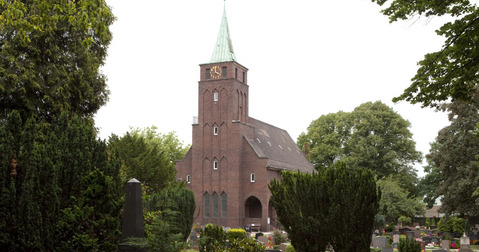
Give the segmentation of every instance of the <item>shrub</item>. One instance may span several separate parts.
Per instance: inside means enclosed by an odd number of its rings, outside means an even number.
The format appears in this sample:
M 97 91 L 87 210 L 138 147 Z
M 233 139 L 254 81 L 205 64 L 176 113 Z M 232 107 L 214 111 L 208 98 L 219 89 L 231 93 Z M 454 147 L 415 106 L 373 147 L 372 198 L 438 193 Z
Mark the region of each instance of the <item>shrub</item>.
M 241 240 L 247 238 L 246 230 L 239 228 L 237 229 L 229 229 L 227 232 L 227 237 L 229 241 L 231 241 L 237 239 Z
M 337 162 L 332 167 L 318 169 L 318 171 L 311 174 L 307 174 L 296 172 L 281 172 L 281 180 L 273 179 L 268 186 L 272 194 L 271 203 L 277 212 L 279 222 L 283 225 L 289 236 L 293 245 L 299 251 L 322 251 L 330 241 L 336 251 L 368 251 L 372 238 L 370 233 L 373 228 L 375 216 L 378 212 L 380 195 L 372 172 L 368 169 L 353 167 L 347 167 L 345 163 Z M 355 232 L 344 232 L 345 226 Z
M 398 252 L 421 252 L 421 245 L 414 240 L 416 239 L 408 239 L 410 238 L 406 236 L 406 238 L 405 239 L 401 238 L 399 243 L 398 246 Z
M 207 224 L 204 229 L 200 229 L 200 244 L 199 251 L 204 252 L 216 251 L 215 250 L 214 248 L 220 246 L 224 246 L 226 242 L 226 234 L 223 228 L 224 227 L 214 225 L 212 224 Z
M 465 223 L 466 225 L 465 219 L 454 216 L 452 217 L 444 217 L 440 219 L 438 223 L 438 227 L 439 231 L 444 232 L 450 233 L 454 232 L 459 233 L 463 233 L 465 230 Z
M 401 216 L 398 218 L 398 222 L 402 224 L 400 225 L 407 225 L 411 223 L 411 218 L 406 216 Z
M 275 245 L 280 245 L 278 244 L 284 243 L 288 240 L 287 239 L 286 235 L 282 232 L 276 229 L 273 232 L 273 241 Z
M 296 252 L 294 248 L 290 243 L 288 246 L 287 244 L 286 251 L 287 252 Z
M 237 252 L 242 252 L 246 251 L 251 252 L 264 252 L 266 247 L 261 244 L 256 242 L 252 239 L 248 238 L 244 239 L 234 239 L 230 241 L 229 247 L 223 246 L 224 247 L 218 246 L 216 251 Z

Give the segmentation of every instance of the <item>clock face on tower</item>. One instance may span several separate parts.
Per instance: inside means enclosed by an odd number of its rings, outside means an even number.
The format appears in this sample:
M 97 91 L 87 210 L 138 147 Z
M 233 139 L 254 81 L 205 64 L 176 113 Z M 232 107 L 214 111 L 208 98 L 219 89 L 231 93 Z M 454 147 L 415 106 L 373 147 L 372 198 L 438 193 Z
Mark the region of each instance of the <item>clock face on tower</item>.
M 222 68 L 220 66 L 216 65 L 211 68 L 210 73 L 211 79 L 220 79 L 222 76 Z

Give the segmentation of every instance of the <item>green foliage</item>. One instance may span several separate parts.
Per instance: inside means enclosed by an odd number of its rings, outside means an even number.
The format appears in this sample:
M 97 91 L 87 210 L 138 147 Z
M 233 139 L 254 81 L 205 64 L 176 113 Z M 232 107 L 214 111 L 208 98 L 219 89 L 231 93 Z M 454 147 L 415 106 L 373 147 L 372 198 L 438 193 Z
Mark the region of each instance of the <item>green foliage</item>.
M 474 1 L 439 1 L 431 0 L 417 1 L 385 0 L 371 0 L 381 5 L 390 3 L 382 10 L 383 14 L 389 16 L 391 23 L 400 19 L 415 18 L 422 15 L 428 17 L 448 15 L 456 19 L 442 25 L 436 32 L 440 36 L 444 36 L 445 42 L 441 50 L 432 53 L 426 54 L 423 60 L 419 62 L 419 68 L 416 74 L 412 79 L 412 84 L 400 96 L 393 99 L 393 101 L 405 100 L 414 104 L 421 103 L 425 107 L 439 107 L 441 101 L 458 100 L 470 101 L 477 83 L 479 66 L 477 59 L 479 52 L 476 44 L 479 28 L 479 10 Z
M 279 222 L 284 226 L 291 240 L 292 245 L 299 251 L 323 251 L 327 244 L 331 244 L 336 251 L 363 251 L 368 248 L 371 241 L 371 233 L 374 223 L 374 218 L 378 210 L 380 194 L 377 190 L 375 181 L 372 172 L 368 169 L 348 167 L 340 162 L 327 169 L 322 169 L 312 174 L 305 174 L 297 172 L 282 172 L 280 181 L 275 179 L 268 185 L 272 194 L 271 203 L 277 212 Z M 344 227 L 348 227 L 350 232 L 344 232 Z
M 380 213 L 384 215 L 387 219 L 391 219 L 395 220 L 401 216 L 406 216 L 412 218 L 417 215 L 420 215 L 424 213 L 424 205 L 419 198 L 412 197 L 408 197 L 407 191 L 403 188 L 401 188 L 397 181 L 391 176 L 386 177 L 377 181 L 377 185 L 381 190 L 382 193 L 380 203 Z
M 296 252 L 293 246 L 294 245 L 289 244 L 288 246 L 287 244 L 286 251 L 287 252 Z
M 251 252 L 264 252 L 265 250 L 265 246 L 264 246 L 260 243 L 255 242 L 253 239 L 247 238 L 245 239 L 235 239 L 231 240 L 228 247 L 223 246 L 223 247 L 219 246 L 213 251 L 224 252 L 222 251 L 229 252 L 242 252 L 246 251 Z
M 419 195 L 424 196 L 423 200 L 427 205 L 428 208 L 432 208 L 435 204 L 437 199 L 439 196 L 436 191 L 439 185 L 442 181 L 441 171 L 438 167 L 434 165 L 434 160 L 433 162 L 432 157 L 430 154 L 426 156 L 427 165 L 422 168 L 424 168 L 425 176 L 419 181 L 418 185 Z M 435 142 L 430 143 L 430 148 L 429 153 L 435 153 L 439 148 L 439 143 Z
M 200 244 L 199 251 L 204 252 L 217 251 L 213 249 L 216 247 L 221 248 L 225 247 L 227 237 L 223 227 L 214 225 L 212 224 L 207 224 L 205 227 L 200 230 Z
M 298 146 L 302 149 L 305 143 L 310 143 L 310 160 L 318 170 L 321 167 L 329 167 L 339 160 L 351 166 L 371 169 L 381 178 L 393 174 L 401 184 L 411 194 L 416 194 L 416 184 L 417 176 L 411 164 L 421 161 L 421 153 L 415 149 L 415 143 L 412 139 L 412 134 L 409 130 L 410 124 L 391 108 L 379 101 L 362 104 L 349 113 L 340 111 L 336 113 L 321 116 L 309 125 L 307 133 L 302 133 L 298 138 Z
M 176 183 L 176 178 L 175 161 L 183 158 L 189 147 L 183 147 L 181 142 L 173 132 L 166 134 L 157 133 L 155 127 L 150 127 L 143 130 L 133 129 L 122 137 L 112 135 L 109 140 L 109 146 L 112 151 L 118 152 L 122 160 L 122 173 L 123 179 L 127 180 L 135 178 L 142 182 L 146 187 L 148 193 L 156 193 L 165 188 Z
M 178 186 L 164 189 L 158 193 L 147 196 L 145 203 L 146 210 L 152 212 L 160 211 L 162 214 L 162 220 L 168 222 L 170 230 L 174 234 L 182 234 L 182 242 L 186 242 L 192 228 L 195 208 L 195 202 L 194 193 L 187 188 Z
M 274 229 L 272 234 L 273 236 L 273 242 L 275 245 L 279 245 L 279 244 L 287 242 L 287 236 L 282 232 L 276 229 Z
M 247 238 L 246 230 L 239 228 L 237 229 L 230 229 L 226 232 L 227 236 L 227 239 L 230 241 L 237 239 L 243 239 Z
M 426 229 L 429 229 L 430 225 L 430 219 L 428 216 L 426 219 L 425 226 L 426 224 Z
M 83 179 L 82 183 L 85 189 L 78 198 L 74 198 L 73 205 L 61 211 L 61 218 L 58 225 L 59 226 L 60 246 L 55 249 L 58 251 L 76 250 L 85 251 L 114 251 L 119 242 L 118 238 L 120 235 L 120 224 L 119 219 L 121 207 L 123 202 L 114 197 L 115 183 L 110 176 L 106 176 L 101 170 L 96 169 Z M 79 230 L 73 233 L 72 230 Z M 105 230 L 112 230 L 106 233 Z
M 0 78 L 0 114 L 2 118 L 13 110 L 20 110 L 24 119 L 34 114 L 38 119 L 45 119 L 49 120 L 65 112 L 83 117 L 92 117 L 99 108 L 107 102 L 109 92 L 106 86 L 106 78 L 98 69 L 104 64 L 107 53 L 107 48 L 112 38 L 109 28 L 115 18 L 104 0 L 96 1 L 61 1 L 47 0 L 23 1 L 1 0 L 0 5 Z
M 462 218 L 455 216 L 451 216 L 447 217 L 443 217 L 439 220 L 438 225 L 438 227 L 439 231 L 449 233 L 461 233 L 461 234 L 465 232 L 466 222 L 466 220 Z
M 410 238 L 406 236 L 406 238 L 401 238 L 398 245 L 398 251 L 401 252 L 421 252 L 421 247 L 420 243 L 416 242 L 414 238 L 410 239 Z
M 403 216 L 401 216 L 397 219 L 399 220 L 397 221 L 403 225 L 407 225 L 411 224 L 411 217 Z
M 438 170 L 439 182 L 435 192 L 437 196 L 441 195 L 441 210 L 450 215 L 458 213 L 473 216 L 479 214 L 479 195 L 473 196 L 473 189 L 479 186 L 479 181 L 476 176 L 479 169 L 476 156 L 479 152 L 479 139 L 475 133 L 476 126 L 479 122 L 479 96 L 479 92 L 474 93 L 474 103 L 470 104 L 462 101 L 457 101 L 443 105 L 443 109 L 449 112 L 449 117 L 450 125 L 440 130 L 436 138 L 436 145 L 427 156 Z
M 119 237 L 121 198 L 122 192 L 118 174 L 119 170 L 118 158 L 107 153 L 105 143 L 96 139 L 95 130 L 89 120 L 74 116 L 63 114 L 58 118 L 52 117 L 52 124 L 38 123 L 33 117 L 23 122 L 19 112 L 14 111 L 8 115 L 7 119 L 0 122 L 0 165 L 2 172 L 0 176 L 0 191 L 3 195 L 0 199 L 0 225 L 5 228 L 0 229 L 0 250 L 7 251 L 27 250 L 32 251 L 44 251 L 85 249 L 109 251 L 115 250 Z M 11 175 L 13 159 L 17 161 L 16 175 Z
M 168 220 L 164 220 L 165 213 L 159 211 L 155 212 L 149 212 L 145 214 L 145 228 L 146 238 L 132 238 L 127 241 L 134 247 L 145 249 L 148 251 L 173 252 L 179 252 L 183 249 L 187 247 L 187 245 L 183 240 L 183 235 L 172 232 L 171 225 Z

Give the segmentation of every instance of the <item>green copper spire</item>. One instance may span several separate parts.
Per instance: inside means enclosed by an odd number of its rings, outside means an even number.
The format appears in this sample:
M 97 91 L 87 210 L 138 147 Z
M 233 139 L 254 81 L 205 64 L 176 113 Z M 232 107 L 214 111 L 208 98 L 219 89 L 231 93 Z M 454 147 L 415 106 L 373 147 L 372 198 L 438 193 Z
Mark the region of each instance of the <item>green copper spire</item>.
M 224 10 L 219 32 L 214 50 L 209 63 L 227 62 L 232 61 L 236 61 L 236 59 L 233 48 L 228 26 L 225 7 L 224 6 Z

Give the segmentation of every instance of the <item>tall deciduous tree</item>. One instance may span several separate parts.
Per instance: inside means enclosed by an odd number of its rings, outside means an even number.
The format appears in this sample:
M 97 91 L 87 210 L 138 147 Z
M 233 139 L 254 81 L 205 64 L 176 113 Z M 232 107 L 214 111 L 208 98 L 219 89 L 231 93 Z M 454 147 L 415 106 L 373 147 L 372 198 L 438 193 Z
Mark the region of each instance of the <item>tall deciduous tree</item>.
M 425 176 L 421 179 L 419 181 L 418 185 L 419 195 L 424 197 L 424 201 L 427 205 L 428 208 L 432 208 L 436 202 L 436 201 L 439 196 L 436 191 L 438 187 L 443 180 L 439 169 L 434 163 L 430 155 L 426 155 L 427 164 L 422 168 L 424 168 Z M 436 142 L 431 143 L 430 153 L 434 153 L 440 146 Z
M 117 151 L 122 160 L 122 173 L 124 179 L 135 178 L 144 183 L 150 192 L 158 192 L 172 183 L 176 181 L 175 161 L 183 158 L 189 147 L 183 147 L 182 143 L 173 132 L 165 134 L 156 132 L 156 127 L 143 129 L 133 129 L 122 137 L 114 135 L 110 137 L 109 142 L 110 150 Z
M 396 221 L 401 216 L 406 216 L 412 218 L 416 216 L 424 214 L 424 205 L 420 199 L 413 197 L 409 196 L 407 190 L 399 185 L 398 181 L 392 175 L 385 178 L 383 178 L 377 181 L 377 185 L 381 190 L 381 198 L 380 203 L 379 212 L 388 219 L 388 221 L 392 220 Z
M 21 111 L 22 117 L 27 118 L 29 114 L 35 114 L 40 119 L 51 119 L 54 115 L 59 116 L 62 111 L 76 114 L 80 116 L 91 116 L 107 101 L 108 93 L 106 85 L 106 77 L 100 72 L 99 67 L 104 64 L 107 53 L 107 48 L 112 38 L 109 28 L 115 18 L 104 0 L 63 1 L 57 0 L 38 0 L 34 1 L 16 0 L 0 0 L 0 117 L 4 118 L 10 111 L 15 110 Z
M 400 177 L 404 187 L 407 187 L 409 192 L 415 194 L 416 173 L 411 164 L 421 161 L 421 153 L 415 149 L 415 143 L 412 139 L 412 134 L 409 130 L 410 123 L 381 101 L 363 103 L 350 113 L 342 112 L 324 115 L 311 123 L 306 134 L 302 133 L 298 139 L 298 144 L 302 149 L 305 143 L 310 143 L 310 160 L 316 168 L 324 166 L 328 167 L 340 160 L 345 163 L 357 167 L 369 168 L 381 178 L 393 174 Z
M 369 169 L 349 167 L 342 163 L 337 163 L 328 168 L 322 168 L 312 174 L 307 174 L 296 172 L 283 172 L 280 180 L 274 180 L 268 185 L 272 193 L 271 202 L 277 212 L 278 219 L 288 233 L 294 247 L 299 251 L 324 251 L 327 244 L 331 244 L 336 251 L 368 251 L 371 240 L 371 232 L 373 228 L 375 216 L 378 211 L 380 194 L 377 190 L 373 173 Z M 346 228 L 351 232 L 343 232 Z
M 419 62 L 419 68 L 416 74 L 412 79 L 412 84 L 399 96 L 392 101 L 406 100 L 414 104 L 419 102 L 425 107 L 439 107 L 441 102 L 449 99 L 471 101 L 479 75 L 479 50 L 477 42 L 479 35 L 479 9 L 476 2 L 465 0 L 439 1 L 435 0 L 410 1 L 395 0 L 372 0 L 380 5 L 389 4 L 381 11 L 390 18 L 390 22 L 407 19 L 419 16 L 433 17 L 446 15 L 451 16 L 454 20 L 444 24 L 435 32 L 440 36 L 444 36 L 445 42 L 441 49 L 432 53 L 426 54 L 423 60 Z
M 450 125 L 440 130 L 436 139 L 437 147 L 432 149 L 427 156 L 438 169 L 440 183 L 436 190 L 436 195 L 441 197 L 442 206 L 440 210 L 449 214 L 456 213 L 471 215 L 475 215 L 479 214 L 479 195 L 473 195 L 473 191 L 479 187 L 479 181 L 478 177 L 479 169 L 477 156 L 479 152 L 479 138 L 473 133 L 479 120 L 479 105 L 477 105 L 479 100 L 479 94 L 477 93 L 473 96 L 474 103 L 468 103 L 464 101 L 457 101 L 443 105 L 443 109 L 449 112 L 449 117 Z

